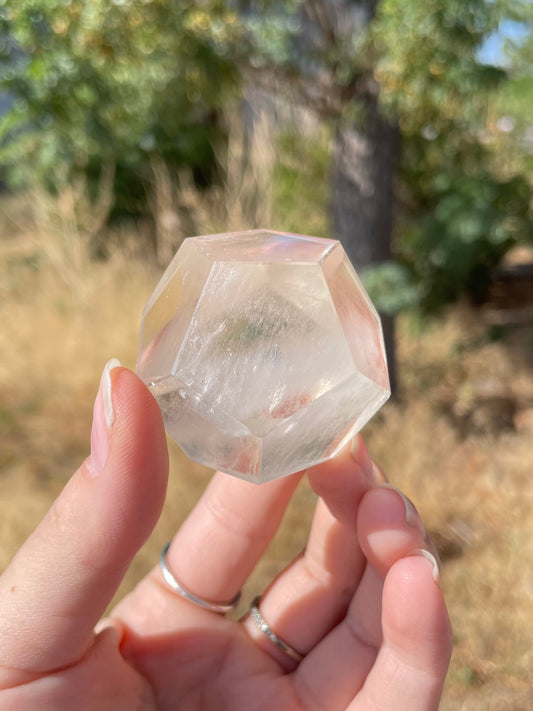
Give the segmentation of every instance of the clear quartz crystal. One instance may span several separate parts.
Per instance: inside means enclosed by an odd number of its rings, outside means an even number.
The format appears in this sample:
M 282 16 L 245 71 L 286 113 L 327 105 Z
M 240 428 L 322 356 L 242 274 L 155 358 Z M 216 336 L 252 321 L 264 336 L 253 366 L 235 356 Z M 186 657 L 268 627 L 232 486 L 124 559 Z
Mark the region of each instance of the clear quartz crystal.
M 160 404 L 167 431 L 191 459 L 258 484 L 287 475 L 333 457 L 373 415 L 390 395 L 386 360 L 379 318 L 339 241 L 261 230 L 190 238 L 185 240 L 150 298 L 143 315 L 137 370 Z

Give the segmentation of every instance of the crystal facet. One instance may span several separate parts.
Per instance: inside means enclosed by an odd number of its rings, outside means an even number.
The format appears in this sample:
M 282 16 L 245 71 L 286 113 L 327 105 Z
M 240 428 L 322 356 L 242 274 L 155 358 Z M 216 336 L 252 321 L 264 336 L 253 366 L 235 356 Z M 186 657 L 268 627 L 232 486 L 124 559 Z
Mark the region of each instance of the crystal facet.
M 150 298 L 143 315 L 137 370 L 160 404 L 167 431 L 192 460 L 257 483 L 288 475 L 333 457 L 373 415 L 390 395 L 385 353 L 379 318 L 339 241 L 261 230 L 190 238 L 185 240 Z

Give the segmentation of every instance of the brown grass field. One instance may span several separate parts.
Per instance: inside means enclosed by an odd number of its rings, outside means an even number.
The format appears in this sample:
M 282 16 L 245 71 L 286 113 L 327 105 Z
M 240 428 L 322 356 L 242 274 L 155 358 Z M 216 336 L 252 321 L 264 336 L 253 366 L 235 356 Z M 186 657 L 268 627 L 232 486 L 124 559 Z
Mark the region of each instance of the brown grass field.
M 400 392 L 363 431 L 370 451 L 392 480 L 414 500 L 436 542 L 443 561 L 443 585 L 454 627 L 455 646 L 441 711 L 525 711 L 532 708 L 532 604 L 531 570 L 533 385 L 531 367 L 532 334 L 528 328 L 515 329 L 496 342 L 486 338 L 486 314 L 463 305 L 436 322 L 422 323 L 406 315 L 398 320 Z M 0 517 L 0 571 L 5 566 L 88 451 L 92 406 L 102 366 L 111 356 L 134 368 L 141 310 L 157 280 L 159 271 L 137 255 L 131 241 L 122 235 L 107 262 L 89 262 L 84 251 L 37 228 L 25 210 L 5 202 L 0 203 Z M 188 460 L 170 443 L 172 470 L 166 507 L 155 532 L 134 563 L 119 594 L 123 594 L 154 564 L 160 549 L 199 497 L 210 473 Z M 244 605 L 304 546 L 314 498 L 303 482 L 276 539 L 249 582 Z

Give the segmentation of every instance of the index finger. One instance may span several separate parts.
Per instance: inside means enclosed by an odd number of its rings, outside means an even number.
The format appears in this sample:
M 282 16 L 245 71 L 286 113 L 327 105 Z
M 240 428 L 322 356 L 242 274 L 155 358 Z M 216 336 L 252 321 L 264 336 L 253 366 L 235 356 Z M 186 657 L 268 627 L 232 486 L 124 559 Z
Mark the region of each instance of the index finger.
M 84 655 L 93 639 L 93 629 L 108 605 L 134 555 L 147 538 L 156 522 L 164 501 L 168 463 L 165 435 L 159 408 L 148 390 L 132 372 L 116 367 L 110 370 L 111 363 L 104 371 L 96 404 L 92 435 L 93 454 L 73 476 L 45 518 L 19 551 L 0 579 L 0 687 L 21 684 L 41 674 L 71 665 Z M 102 397 L 107 401 L 107 418 Z

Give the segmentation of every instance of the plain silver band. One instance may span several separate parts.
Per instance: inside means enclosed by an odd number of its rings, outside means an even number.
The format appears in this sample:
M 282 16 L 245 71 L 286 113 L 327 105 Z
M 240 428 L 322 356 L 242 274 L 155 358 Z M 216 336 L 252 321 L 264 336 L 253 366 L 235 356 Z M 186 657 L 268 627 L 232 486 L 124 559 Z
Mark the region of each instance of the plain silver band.
M 233 600 L 226 604 L 213 603 L 198 597 L 185 589 L 176 579 L 167 566 L 166 561 L 166 555 L 172 542 L 168 542 L 163 548 L 160 555 L 160 566 L 163 577 L 168 586 L 176 593 L 196 605 L 206 610 L 217 613 L 224 614 L 232 610 L 238 605 L 241 595 L 240 590 Z
M 261 598 L 258 595 L 253 601 L 250 611 L 250 616 L 260 631 L 267 636 L 267 638 L 289 657 L 298 663 L 302 661 L 304 657 L 276 635 L 260 613 L 259 606 Z

